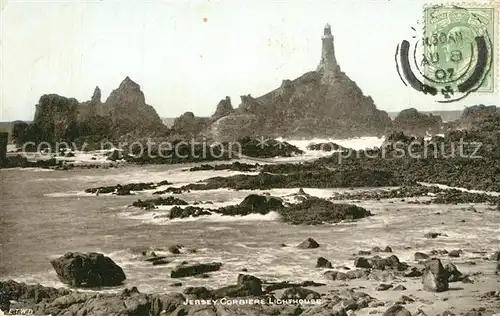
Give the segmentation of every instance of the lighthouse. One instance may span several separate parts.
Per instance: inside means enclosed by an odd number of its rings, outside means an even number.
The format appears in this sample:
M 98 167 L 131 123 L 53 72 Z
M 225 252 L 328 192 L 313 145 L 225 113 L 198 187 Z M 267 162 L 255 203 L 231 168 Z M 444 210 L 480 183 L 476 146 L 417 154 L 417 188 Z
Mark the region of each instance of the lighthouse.
M 322 37 L 322 50 L 320 63 L 317 69 L 317 71 L 322 73 L 324 79 L 328 79 L 328 81 L 333 81 L 335 74 L 339 71 L 339 67 L 336 60 L 335 55 L 334 49 L 333 38 L 331 31 L 331 27 L 328 23 L 324 28 L 324 33 Z

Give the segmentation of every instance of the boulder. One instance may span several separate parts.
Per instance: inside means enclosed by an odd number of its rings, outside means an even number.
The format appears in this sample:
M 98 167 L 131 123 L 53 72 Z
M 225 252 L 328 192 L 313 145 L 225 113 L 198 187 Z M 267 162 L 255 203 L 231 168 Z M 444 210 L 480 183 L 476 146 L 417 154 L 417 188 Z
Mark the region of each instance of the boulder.
M 397 304 L 392 306 L 384 312 L 383 316 L 412 316 L 410 312 L 404 307 L 401 305 Z
M 372 267 L 372 266 L 369 260 L 363 257 L 359 257 L 355 259 L 354 266 L 360 268 L 367 268 L 367 269 Z
M 407 277 L 421 277 L 423 274 L 423 270 L 415 267 L 411 267 L 409 272 L 405 273 L 404 276 Z
M 262 280 L 254 276 L 246 274 L 239 274 L 237 280 L 237 284 L 242 284 L 248 282 L 254 282 L 258 284 L 262 284 L 263 283 Z
M 414 259 L 417 261 L 421 260 L 425 260 L 429 258 L 429 255 L 426 254 L 421 252 L 416 252 L 414 255 Z
M 332 266 L 331 262 L 327 260 L 327 259 L 323 257 L 319 257 L 317 260 L 316 268 L 332 268 Z
M 181 246 L 177 245 L 173 245 L 168 247 L 168 251 L 173 254 L 180 254 L 180 252 Z
M 459 281 L 463 279 L 463 275 L 462 274 L 453 263 L 447 263 L 445 266 L 445 270 L 446 270 L 449 276 L 448 278 L 448 282 L 455 282 Z
M 186 299 L 182 294 L 178 293 L 169 293 L 167 294 L 156 295 L 151 298 L 151 306 L 150 313 L 153 315 L 161 315 L 162 311 L 165 311 L 166 315 L 172 313 L 177 307 L 182 305 L 186 300 Z
M 215 262 L 210 263 L 202 263 L 187 265 L 180 265 L 174 268 L 171 272 L 171 278 L 179 278 L 203 274 L 209 272 L 218 271 L 221 267 L 223 263 Z
M 369 259 L 362 257 L 356 258 L 354 263 L 355 267 L 364 268 L 370 268 L 378 270 L 382 270 L 391 269 L 400 271 L 404 270 L 408 267 L 406 263 L 400 263 L 398 256 L 393 255 L 386 258 L 382 258 L 378 256 L 375 256 Z
M 320 247 L 320 246 L 314 239 L 310 238 L 308 238 L 298 245 L 297 247 L 301 249 L 312 249 Z
M 352 278 L 347 274 L 342 272 L 336 271 L 327 271 L 324 273 L 324 277 L 329 280 L 335 281 L 336 280 L 347 280 Z
M 184 294 L 195 297 L 197 299 L 212 299 L 212 291 L 208 289 L 205 287 L 187 287 L 183 292 Z
M 122 269 L 111 259 L 102 254 L 93 252 L 84 254 L 84 253 L 69 252 L 63 256 L 51 261 L 51 263 L 61 281 L 72 286 L 83 287 L 116 286 L 122 284 L 126 277 Z
M 251 195 L 246 196 L 243 201 L 238 205 L 241 207 L 250 208 L 252 211 L 252 213 L 258 213 L 265 214 L 272 210 L 276 210 L 283 207 L 283 203 L 281 199 L 267 195 L 249 194 Z
M 254 276 L 250 275 L 238 274 L 238 281 L 236 285 L 232 285 L 217 289 L 212 292 L 212 298 L 233 297 L 259 296 L 263 294 L 262 287 L 262 281 Z
M 127 187 L 118 187 L 116 191 L 116 195 L 132 195 L 132 194 L 129 188 Z
M 391 284 L 380 284 L 376 287 L 376 291 L 385 291 L 391 288 L 393 288 L 393 285 Z
M 425 263 L 425 269 L 422 278 L 423 288 L 425 291 L 436 292 L 440 292 L 447 291 L 449 287 L 448 282 L 449 276 L 447 270 L 443 266 L 439 259 L 431 259 Z
M 289 288 L 282 294 L 281 299 L 306 299 L 310 300 L 314 299 L 318 299 L 320 298 L 320 294 L 318 292 L 308 289 L 300 287 L 292 287 L 290 288 Z
M 461 251 L 459 250 L 453 250 L 449 252 L 448 255 L 449 257 L 453 257 L 457 258 L 460 257 Z

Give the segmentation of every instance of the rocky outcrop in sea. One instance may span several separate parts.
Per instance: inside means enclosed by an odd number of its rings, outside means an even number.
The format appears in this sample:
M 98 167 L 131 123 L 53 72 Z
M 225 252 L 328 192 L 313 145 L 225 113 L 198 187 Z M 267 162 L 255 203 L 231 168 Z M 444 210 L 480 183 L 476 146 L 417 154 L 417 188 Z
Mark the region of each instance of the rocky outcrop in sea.
M 153 107 L 145 103 L 145 98 L 140 86 L 127 76 L 121 83 L 118 88 L 113 91 L 104 103 L 101 102 L 101 90 L 96 87 L 91 100 L 81 103 L 75 99 L 53 94 L 43 95 L 36 106 L 36 110 L 33 122 L 29 124 L 22 122 L 14 125 L 15 132 L 13 136 L 18 144 L 29 142 L 47 142 L 51 144 L 58 142 L 75 142 L 79 143 L 88 142 L 94 143 L 104 140 L 116 140 L 122 137 L 138 138 L 147 136 L 152 137 L 156 135 L 167 135 L 168 129 L 164 125 Z

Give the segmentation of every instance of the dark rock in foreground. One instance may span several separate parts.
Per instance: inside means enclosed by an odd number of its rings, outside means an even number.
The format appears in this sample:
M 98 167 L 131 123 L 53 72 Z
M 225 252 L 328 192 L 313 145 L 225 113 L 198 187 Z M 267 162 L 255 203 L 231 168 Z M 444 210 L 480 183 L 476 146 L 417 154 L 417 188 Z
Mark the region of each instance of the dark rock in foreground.
M 425 263 L 425 268 L 424 273 L 422 278 L 423 288 L 424 290 L 432 292 L 440 292 L 447 291 L 449 287 L 448 282 L 449 274 L 448 276 L 448 271 L 444 268 L 439 259 L 432 259 Z
M 238 274 L 238 281 L 236 285 L 232 285 L 217 289 L 212 292 L 212 298 L 236 297 L 259 296 L 263 294 L 262 285 L 262 281 L 254 276 L 250 275 Z
M 70 252 L 59 258 L 52 260 L 51 263 L 61 281 L 72 286 L 83 287 L 116 286 L 122 284 L 126 277 L 121 267 L 120 267 L 110 258 L 98 253 L 72 253 Z
M 171 271 L 171 278 L 178 278 L 191 276 L 198 275 L 209 272 L 218 271 L 221 267 L 223 263 L 215 262 L 210 263 L 203 263 L 187 265 L 182 265 L 178 266 Z
M 397 304 L 392 306 L 384 312 L 383 316 L 412 316 L 412 314 L 404 307 L 401 305 Z

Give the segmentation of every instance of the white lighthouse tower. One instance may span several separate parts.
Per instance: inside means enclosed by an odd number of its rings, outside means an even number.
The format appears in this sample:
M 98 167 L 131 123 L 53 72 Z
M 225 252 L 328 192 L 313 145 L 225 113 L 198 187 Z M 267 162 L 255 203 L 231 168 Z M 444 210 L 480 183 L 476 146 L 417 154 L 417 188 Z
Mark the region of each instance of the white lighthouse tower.
M 334 49 L 333 38 L 331 31 L 331 27 L 328 23 L 324 28 L 324 33 L 322 37 L 322 51 L 321 60 L 319 65 L 317 71 L 322 73 L 325 80 L 329 81 L 333 81 L 336 73 L 340 70 L 336 60 L 335 55 Z

